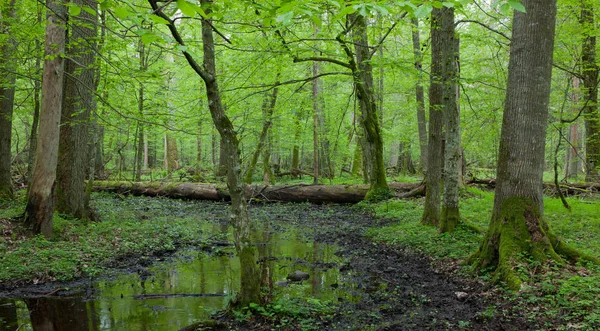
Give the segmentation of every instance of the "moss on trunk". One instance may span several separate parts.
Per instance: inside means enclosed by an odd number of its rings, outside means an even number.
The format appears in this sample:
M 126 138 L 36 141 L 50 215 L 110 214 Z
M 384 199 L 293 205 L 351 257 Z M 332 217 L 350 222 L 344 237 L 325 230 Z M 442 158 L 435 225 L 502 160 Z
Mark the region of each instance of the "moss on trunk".
M 448 232 L 453 233 L 456 227 L 460 221 L 460 215 L 459 208 L 451 207 L 447 207 L 443 206 L 442 209 L 440 222 L 439 227 L 439 232 L 442 233 Z
M 519 197 L 514 197 L 504 200 L 497 218 L 493 218 L 487 233 L 477 252 L 466 261 L 477 271 L 490 268 L 494 269 L 494 281 L 505 281 L 511 290 L 519 290 L 522 284 L 528 280 L 526 276 L 517 272 L 517 266 L 535 261 L 543 264 L 551 262 L 561 265 L 567 262 L 575 262 L 580 259 L 588 260 L 594 263 L 599 263 L 598 259 L 582 253 L 561 241 L 552 233 L 537 204 L 530 199 Z

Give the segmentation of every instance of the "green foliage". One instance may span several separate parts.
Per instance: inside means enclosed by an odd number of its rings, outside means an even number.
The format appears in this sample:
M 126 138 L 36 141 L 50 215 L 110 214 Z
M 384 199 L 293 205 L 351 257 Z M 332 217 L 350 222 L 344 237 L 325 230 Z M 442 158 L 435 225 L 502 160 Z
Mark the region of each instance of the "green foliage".
M 591 265 L 579 265 L 568 268 L 554 264 L 543 264 L 531 256 L 521 256 L 521 263 L 515 268 L 519 277 L 528 281 L 518 293 L 506 292 L 504 296 L 512 302 L 514 311 L 526 315 L 531 320 L 546 323 L 553 329 L 566 330 L 571 326 L 581 329 L 596 329 L 600 327 L 600 291 L 597 285 L 600 281 L 600 267 Z M 482 239 L 490 219 L 493 202 L 493 193 L 470 188 L 462 192 L 461 211 L 462 223 L 453 235 L 439 234 L 435 228 L 422 226 L 419 222 L 422 212 L 422 202 L 418 200 L 402 200 L 382 202 L 371 206 L 378 215 L 397 220 L 397 223 L 382 228 L 369 230 L 369 234 L 374 240 L 388 242 L 430 255 L 435 259 L 453 259 L 463 260 L 476 250 Z M 600 256 L 600 249 L 597 243 L 600 239 L 600 221 L 597 215 L 600 205 L 598 199 L 589 199 L 567 198 L 574 211 L 568 212 L 558 199 L 546 198 L 544 202 L 545 208 L 545 216 L 551 228 L 561 239 L 581 250 L 594 256 Z M 483 280 L 491 281 L 490 274 L 485 272 L 479 277 Z M 491 317 L 495 312 L 493 306 L 483 314 Z
M 178 247 L 201 244 L 203 240 L 202 222 L 191 216 L 183 217 L 175 217 L 173 213 L 145 213 L 139 209 L 139 198 L 131 197 L 117 204 L 111 195 L 98 194 L 94 200 L 98 211 L 103 217 L 101 222 L 88 223 L 77 220 L 68 220 L 58 215 L 54 217 L 54 237 L 50 242 L 41 236 L 30 237 L 17 233 L 25 233 L 17 224 L 13 229 L 14 238 L 1 238 L 7 245 L 0 245 L 0 282 L 15 281 L 30 281 L 34 282 L 53 280 L 64 281 L 83 276 L 94 276 L 105 271 L 106 267 L 119 267 L 123 261 L 147 258 L 157 254 L 174 251 Z M 170 209 L 175 210 L 179 207 L 176 202 Z M 160 205 L 162 198 L 154 200 Z
M 286 295 L 278 298 L 273 302 L 263 306 L 253 303 L 246 307 L 232 312 L 236 318 L 241 321 L 250 319 L 253 315 L 270 320 L 270 324 L 276 325 L 279 328 L 288 328 L 297 326 L 302 330 L 320 330 L 322 326 L 322 322 L 330 318 L 335 311 L 336 307 L 334 304 L 328 301 L 324 301 L 314 298 L 290 298 Z

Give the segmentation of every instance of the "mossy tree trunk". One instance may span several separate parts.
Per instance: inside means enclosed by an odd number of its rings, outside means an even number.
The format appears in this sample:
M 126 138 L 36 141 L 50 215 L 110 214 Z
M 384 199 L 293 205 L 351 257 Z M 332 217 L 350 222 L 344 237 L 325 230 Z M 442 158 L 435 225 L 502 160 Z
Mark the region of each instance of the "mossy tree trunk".
M 419 28 L 419 22 L 417 18 L 413 18 L 411 21 L 413 25 L 412 32 L 413 49 L 415 60 L 415 67 L 418 76 L 415 88 L 415 94 L 417 106 L 417 116 L 421 167 L 424 174 L 427 172 L 427 161 L 428 157 L 427 152 L 427 126 L 425 110 L 425 104 L 423 83 L 422 62 L 422 57 Z
M 516 272 L 516 265 L 527 262 L 522 260 L 527 257 L 540 262 L 554 261 L 560 264 L 582 258 L 598 261 L 597 259 L 583 255 L 571 248 L 553 234 L 544 218 L 542 180 L 544 167 L 545 143 L 552 70 L 552 60 L 556 13 L 556 1 L 540 0 L 523 0 L 527 14 L 515 11 L 512 32 L 507 91 L 501 135 L 494 204 L 490 226 L 478 250 L 468 261 L 477 269 L 495 268 L 495 279 L 506 281 L 510 288 L 518 290 L 526 279 Z
M 387 182 L 383 154 L 383 141 L 378 116 L 377 101 L 374 89 L 373 69 L 371 63 L 371 51 L 369 47 L 365 17 L 357 14 L 348 15 L 348 24 L 353 25 L 352 29 L 355 52 L 355 59 L 348 47 L 345 48 L 346 53 L 350 59 L 350 64 L 355 84 L 361 112 L 360 120 L 364 133 L 363 155 L 368 156 L 370 189 L 366 196 L 366 200 L 381 200 L 391 197 L 391 192 Z
M 443 55 L 442 66 L 442 78 L 443 100 L 444 116 L 446 129 L 445 132 L 445 138 L 444 189 L 442 207 L 439 229 L 440 232 L 453 232 L 460 219 L 459 208 L 459 184 L 461 153 L 460 142 L 460 116 L 457 101 L 457 55 L 459 51 L 458 47 L 457 39 L 455 35 L 454 14 L 454 8 L 443 7 L 441 10 L 442 57 Z
M 214 123 L 221 137 L 222 145 L 226 152 L 221 155 L 227 156 L 223 159 L 226 170 L 227 184 L 231 199 L 232 212 L 231 217 L 234 230 L 234 242 L 241 266 L 241 286 L 235 303 L 242 306 L 252 303 L 261 303 L 260 282 L 260 275 L 257 265 L 257 249 L 252 245 L 250 233 L 251 225 L 245 195 L 245 187 L 242 177 L 239 142 L 232 122 L 226 114 L 222 103 L 216 75 L 215 46 L 212 33 L 212 23 L 206 19 L 202 19 L 202 36 L 204 60 L 203 66 L 196 62 L 191 54 L 184 49 L 182 52 L 192 69 L 201 77 L 205 84 L 210 113 Z M 178 44 L 185 47 L 185 44 L 172 19 L 163 13 L 156 0 L 148 0 L 156 14 L 169 22 L 167 26 Z M 212 0 L 201 0 L 205 13 L 210 17 Z
M 91 107 L 95 105 L 93 91 L 95 71 L 93 67 L 95 62 L 95 54 L 93 50 L 95 48 L 97 31 L 95 25 L 91 25 L 87 22 L 97 21 L 97 16 L 83 10 L 78 16 L 70 17 L 71 27 L 69 32 L 67 50 L 67 59 L 65 63 L 65 82 L 60 131 L 57 177 L 57 192 L 56 209 L 60 212 L 81 219 L 90 219 L 89 197 L 85 189 L 85 179 L 89 169 L 91 138 L 90 134 L 91 118 Z M 74 0 L 74 4 L 81 7 L 97 8 L 96 0 Z
M 12 118 L 13 114 L 16 76 L 12 73 L 16 66 L 13 53 L 18 42 L 12 38 L 8 38 L 0 42 L 0 69 L 4 68 L 7 74 L 3 74 L 0 78 L 0 156 L 0 193 L 0 197 L 13 197 L 13 192 L 11 174 L 11 162 Z M 0 30 L 3 35 L 11 36 L 11 21 L 16 20 L 15 1 L 11 0 L 0 4 L 0 16 L 2 19 L 0 22 Z
M 598 89 L 599 67 L 596 62 L 597 55 L 596 46 L 596 36 L 594 12 L 594 8 L 591 0 L 583 0 L 580 20 L 584 34 L 581 63 L 584 89 L 585 105 L 584 111 L 586 134 L 586 181 L 591 182 L 600 180 L 600 112 L 598 109 Z
M 431 69 L 429 95 L 429 117 L 427 163 L 427 171 L 425 175 L 425 179 L 427 187 L 422 223 L 426 225 L 438 225 L 440 218 L 440 195 L 441 189 L 442 171 L 442 152 L 443 120 L 443 110 L 442 101 L 443 89 L 441 84 L 442 74 L 442 54 L 443 50 L 441 24 L 441 9 L 433 9 L 431 16 Z
M 65 13 L 63 0 L 47 0 L 46 24 L 45 55 L 43 74 L 42 97 L 39 131 L 32 180 L 28 193 L 27 202 L 24 218 L 25 225 L 32 228 L 34 233 L 41 233 L 47 238 L 51 238 L 53 230 L 54 196 L 59 142 L 59 129 L 62 105 L 64 66 L 63 57 L 59 55 L 64 52 L 65 36 L 64 24 L 61 20 Z

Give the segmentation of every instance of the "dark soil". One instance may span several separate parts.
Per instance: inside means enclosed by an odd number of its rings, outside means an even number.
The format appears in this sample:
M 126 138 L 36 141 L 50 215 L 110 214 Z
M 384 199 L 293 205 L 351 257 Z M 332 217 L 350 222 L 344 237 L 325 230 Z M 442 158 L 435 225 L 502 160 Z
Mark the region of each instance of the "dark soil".
M 338 254 L 348 260 L 340 269 L 344 278 L 344 283 L 339 285 L 339 289 L 349 294 L 354 300 L 342 299 L 333 317 L 320 325 L 319 330 L 458 330 L 536 330 L 536 326 L 511 312 L 508 303 L 501 300 L 493 290 L 483 284 L 458 275 L 459 266 L 448 261 L 434 264 L 428 257 L 412 252 L 409 248 L 395 247 L 373 242 L 363 234 L 365 229 L 375 226 L 382 226 L 396 221 L 378 218 L 366 211 L 349 206 L 336 205 L 322 206 L 307 205 L 303 206 L 281 205 L 278 209 L 265 208 L 271 211 L 274 222 L 291 220 L 286 215 L 296 215 L 297 226 L 306 230 L 306 235 L 320 242 L 337 244 L 341 249 Z M 220 318 L 226 327 L 250 330 L 270 330 L 274 325 L 267 320 L 259 318 L 250 323 L 240 324 L 226 318 Z
M 397 221 L 378 218 L 368 211 L 347 205 L 270 204 L 251 205 L 251 213 L 255 219 L 271 222 L 271 229 L 277 231 L 278 227 L 291 225 L 300 228 L 307 239 L 325 243 L 336 243 L 340 248 L 339 254 L 346 262 L 339 267 L 342 277 L 337 290 L 347 295 L 341 296 L 332 316 L 314 318 L 318 330 L 505 330 L 536 330 L 536 326 L 512 312 L 508 303 L 503 301 L 497 291 L 484 284 L 468 279 L 458 273 L 459 267 L 451 261 L 433 263 L 428 257 L 412 252 L 409 248 L 391 246 L 373 242 L 363 234 L 366 229 Z M 75 288 L 85 292 L 91 280 L 80 280 L 66 284 L 56 283 L 13 289 L 0 294 L 0 296 L 18 297 L 71 294 L 61 288 Z M 277 327 L 277 318 L 254 317 L 250 322 L 241 323 L 228 315 L 223 315 L 212 322 L 210 329 L 270 330 Z M 132 258 L 114 262 L 119 267 L 129 263 L 128 270 L 143 273 L 151 261 Z M 215 221 L 226 222 L 226 206 L 213 204 Z M 288 330 L 300 330 L 298 324 L 283 329 Z M 186 330 L 193 330 L 197 328 L 191 327 Z

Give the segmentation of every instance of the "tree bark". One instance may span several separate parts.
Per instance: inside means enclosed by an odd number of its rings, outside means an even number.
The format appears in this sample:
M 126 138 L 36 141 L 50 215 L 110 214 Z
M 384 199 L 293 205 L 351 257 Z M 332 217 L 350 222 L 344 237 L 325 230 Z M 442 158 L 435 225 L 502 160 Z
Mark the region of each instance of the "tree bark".
M 600 112 L 598 109 L 598 81 L 600 69 L 596 62 L 596 42 L 594 10 L 593 6 L 590 0 L 583 0 L 580 20 L 583 27 L 584 36 L 581 61 L 583 73 L 584 96 L 586 101 L 584 113 L 586 133 L 586 181 L 591 182 L 600 180 Z
M 320 105 L 319 98 L 320 88 L 319 84 L 318 79 L 312 79 L 312 90 L 313 112 L 313 173 L 314 171 L 313 180 L 313 184 L 318 184 L 319 172 L 319 129 L 318 118 L 320 110 Z M 317 76 L 320 70 L 319 65 L 316 61 L 313 61 L 312 66 L 312 71 L 313 77 Z
M 16 66 L 14 58 L 14 53 L 16 46 L 16 40 L 10 37 L 11 22 L 16 19 L 15 0 L 12 0 L 7 3 L 0 4 L 0 10 L 2 19 L 0 22 L 0 31 L 9 38 L 0 44 L 0 66 L 6 68 L 6 74 L 0 77 L 0 156 L 0 194 L 0 198 L 13 198 L 13 193 L 11 171 L 11 160 L 12 120 L 14 104 L 15 86 L 16 77 L 13 73 Z
M 569 140 L 566 145 L 565 158 L 565 177 L 568 179 L 576 178 L 579 172 L 580 159 L 579 150 L 579 124 L 576 122 L 569 127 Z M 571 94 L 571 98 L 573 105 L 572 111 L 576 114 L 578 113 L 579 101 L 579 77 L 573 77 L 573 91 Z
M 440 218 L 440 200 L 441 184 L 442 156 L 443 114 L 442 98 L 443 90 L 441 83 L 442 75 L 442 54 L 443 50 L 441 24 L 441 9 L 433 9 L 431 16 L 431 46 L 432 58 L 429 94 L 429 130 L 427 171 L 425 175 L 425 180 L 427 184 L 427 190 L 422 221 L 426 225 L 438 225 Z
M 35 233 L 41 233 L 47 238 L 52 237 L 52 220 L 54 209 L 54 195 L 60 131 L 59 127 L 61 114 L 64 70 L 64 61 L 61 55 L 64 51 L 65 39 L 64 21 L 61 21 L 65 14 L 63 0 L 48 0 L 46 16 L 47 20 L 46 27 L 45 54 L 42 90 L 42 104 L 40 116 L 40 124 L 32 182 L 28 193 L 27 204 L 24 217 L 26 226 L 31 227 Z
M 556 14 L 556 1 L 540 0 L 524 0 L 523 4 L 527 13 L 515 11 L 512 32 L 507 89 L 499 152 L 499 160 L 497 168 L 497 183 L 491 221 L 487 233 L 478 250 L 469 260 L 476 269 L 495 268 L 495 279 L 506 281 L 511 289 L 518 290 L 526 279 L 516 271 L 519 263 L 528 263 L 530 258 L 545 265 L 549 259 L 561 263 L 566 259 L 572 261 L 582 258 L 588 258 L 600 263 L 597 259 L 581 255 L 553 234 L 544 218 L 542 182 L 545 156 L 545 143 L 552 70 L 552 61 Z
M 459 206 L 459 186 L 461 151 L 460 145 L 460 116 L 457 101 L 457 63 L 458 45 L 455 34 L 454 13 L 454 8 L 445 7 L 441 9 L 441 27 L 443 50 L 442 49 L 443 62 L 442 66 L 443 70 L 442 83 L 444 116 L 446 128 L 445 133 L 445 138 L 444 190 L 439 232 L 453 232 L 460 219 Z
M 390 197 L 390 191 L 387 182 L 384 162 L 383 157 L 383 141 L 378 117 L 377 102 L 374 90 L 373 70 L 370 61 L 371 60 L 367 32 L 367 25 L 364 17 L 357 14 L 353 14 L 348 16 L 350 22 L 354 22 L 353 33 L 353 39 L 355 48 L 356 58 L 355 63 L 351 64 L 352 71 L 359 101 L 361 112 L 361 125 L 364 131 L 364 138 L 363 155 L 368 155 L 369 169 L 370 172 L 369 177 L 371 188 L 367 196 L 367 200 L 381 200 Z
M 423 83 L 422 64 L 422 58 L 419 29 L 419 22 L 417 18 L 413 18 L 412 21 L 413 26 L 412 33 L 413 50 L 415 59 L 415 68 L 417 72 L 417 82 L 415 88 L 415 95 L 417 107 L 417 117 L 419 141 L 421 167 L 424 174 L 427 173 L 428 148 L 427 143 L 427 122 L 425 112 L 425 103 Z
M 82 11 L 77 17 L 70 17 L 71 26 L 70 37 L 66 51 L 65 72 L 59 147 L 57 177 L 57 195 L 56 208 L 59 212 L 70 215 L 76 218 L 86 219 L 90 218 L 89 197 L 86 193 L 85 186 L 86 174 L 89 168 L 89 153 L 91 142 L 90 136 L 91 110 L 94 100 L 94 77 L 95 49 L 97 33 L 95 25 L 88 23 L 97 21 L 97 17 L 86 11 Z M 82 7 L 97 8 L 96 0 L 73 0 L 73 4 Z
M 363 200 L 369 189 L 369 184 L 351 185 L 317 185 L 298 184 L 294 185 L 246 185 L 245 194 L 247 198 L 269 202 L 308 202 L 320 204 L 325 203 L 356 203 Z M 127 182 L 95 181 L 93 190 L 125 194 L 152 196 L 161 196 L 175 198 L 221 201 L 232 201 L 226 185 L 194 183 L 142 182 Z M 423 195 L 425 191 L 420 184 L 406 183 L 389 183 L 390 188 L 398 198 L 418 197 Z
M 240 261 L 241 287 L 234 304 L 246 306 L 252 303 L 261 303 L 260 282 L 260 275 L 257 265 L 257 249 L 252 245 L 250 233 L 251 224 L 245 196 L 245 187 L 242 178 L 239 143 L 233 124 L 226 114 L 222 103 L 216 75 L 215 46 L 212 33 L 213 29 L 210 19 L 202 18 L 202 34 L 204 63 L 201 67 L 186 50 L 182 50 L 185 57 L 191 67 L 203 80 L 205 84 L 210 113 L 214 123 L 221 137 L 226 157 L 224 161 L 227 174 L 227 184 L 231 200 L 232 213 L 231 214 L 232 224 L 234 228 L 234 242 Z M 163 13 L 156 0 L 149 0 L 153 10 L 161 17 L 169 22 L 168 27 L 174 38 L 180 46 L 185 46 L 183 40 L 179 34 L 173 20 Z M 201 0 L 206 14 L 210 17 L 212 0 Z

